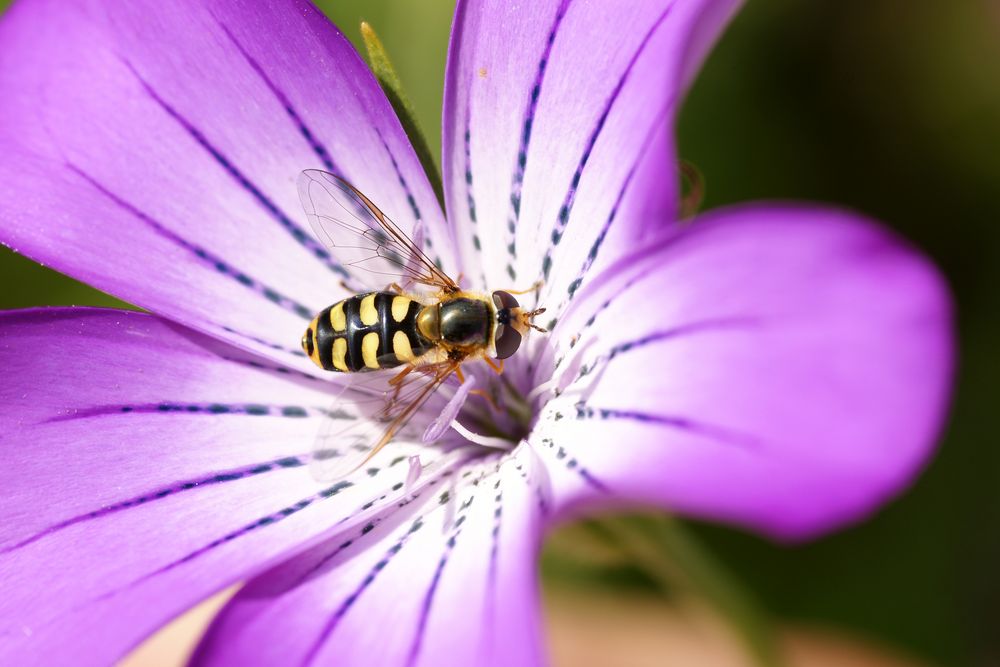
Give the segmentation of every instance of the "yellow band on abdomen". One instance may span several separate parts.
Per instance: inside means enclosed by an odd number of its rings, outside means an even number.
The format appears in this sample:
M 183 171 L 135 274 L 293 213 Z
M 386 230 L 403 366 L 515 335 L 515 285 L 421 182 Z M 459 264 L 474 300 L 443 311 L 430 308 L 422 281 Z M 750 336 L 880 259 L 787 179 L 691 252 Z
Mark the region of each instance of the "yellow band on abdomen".
M 359 315 L 362 324 L 366 326 L 374 325 L 378 320 L 378 312 L 375 305 L 376 294 L 370 294 L 361 300 L 359 308 Z
M 410 342 L 409 337 L 402 331 L 396 331 L 393 337 L 392 344 L 394 353 L 399 360 L 405 362 L 412 361 L 415 357 Z
M 334 340 L 332 351 L 332 361 L 333 365 L 337 370 L 345 372 L 349 370 L 346 363 L 347 342 L 345 338 L 341 337 Z
M 378 361 L 378 352 L 380 337 L 377 332 L 368 332 L 362 340 L 362 357 L 366 367 L 373 369 L 381 368 Z
M 412 300 L 404 296 L 397 296 L 392 299 L 391 312 L 393 320 L 397 322 L 402 322 L 408 313 Z
M 330 311 L 330 323 L 333 331 L 339 333 L 346 330 L 346 319 L 344 309 L 344 303 L 340 302 L 333 307 Z

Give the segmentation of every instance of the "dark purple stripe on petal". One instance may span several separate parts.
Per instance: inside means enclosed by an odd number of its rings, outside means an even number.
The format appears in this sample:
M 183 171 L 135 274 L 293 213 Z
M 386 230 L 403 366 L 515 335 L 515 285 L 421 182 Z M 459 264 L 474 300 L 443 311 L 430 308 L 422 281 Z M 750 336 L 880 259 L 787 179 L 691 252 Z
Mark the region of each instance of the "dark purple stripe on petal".
M 647 345 L 695 334 L 733 330 L 740 331 L 748 331 L 760 325 L 760 320 L 750 317 L 733 316 L 724 318 L 717 318 L 681 325 L 662 331 L 656 332 L 637 339 L 616 345 L 606 353 L 599 356 L 588 365 L 581 366 L 577 379 L 593 374 L 598 368 L 605 365 L 620 354 L 644 347 Z M 602 303 L 591 316 L 577 335 L 570 340 L 569 346 L 571 350 L 584 338 L 600 314 L 610 306 L 615 296 Z M 618 293 L 623 292 L 648 274 L 643 273 L 627 282 Z M 564 355 L 556 360 L 554 369 L 558 369 L 569 355 Z M 562 392 L 556 391 L 557 396 Z
M 744 331 L 755 328 L 759 325 L 760 321 L 756 318 L 736 316 L 721 318 L 715 318 L 674 327 L 663 331 L 655 332 L 637 339 L 613 346 L 608 354 L 609 361 L 620 354 L 642 348 L 648 345 L 692 334 L 713 331 L 738 330 Z
M 625 293 L 638 283 L 648 277 L 657 275 L 656 269 L 650 268 L 632 277 L 618 288 L 611 296 L 606 299 L 597 307 L 575 335 L 570 339 L 569 346 L 570 351 L 582 341 L 586 339 L 588 334 L 597 320 L 621 295 Z M 669 336 L 662 334 L 654 334 L 654 336 L 672 337 L 678 335 L 685 330 L 696 331 L 702 329 L 710 329 L 709 322 L 720 322 L 730 324 L 730 320 L 750 321 L 751 318 L 736 317 L 738 318 L 721 318 L 702 323 L 683 325 L 670 330 L 673 334 Z M 670 242 L 673 243 L 688 236 L 697 231 L 698 227 L 690 227 L 682 234 L 678 235 Z M 569 355 L 564 355 L 556 360 L 554 368 L 558 369 Z M 554 324 L 549 327 L 550 331 Z
M 305 456 L 290 456 L 283 458 L 220 471 L 211 472 L 201 476 L 172 482 L 124 500 L 113 502 L 99 509 L 61 521 L 12 545 L 0 549 L 0 554 L 6 554 L 32 543 L 63 529 L 92 519 L 96 519 L 111 515 L 127 509 L 144 505 L 180 493 L 196 489 L 255 476 L 269 472 L 302 467 L 309 458 Z
M 534 490 L 537 504 L 541 515 L 546 516 L 550 511 L 548 502 L 545 497 L 540 483 L 531 479 L 521 463 L 516 463 L 515 468 L 527 486 Z
M 400 169 L 394 154 L 380 132 L 376 130 L 393 166 L 399 184 L 405 194 L 415 220 L 419 222 L 423 219 L 415 198 L 410 189 L 407 182 Z M 426 248 L 421 248 L 421 250 L 432 250 L 433 245 L 429 235 L 424 233 L 423 243 Z M 433 261 L 438 268 L 441 269 L 441 262 L 440 257 L 435 256 Z
M 423 641 L 426 625 L 434 595 L 450 554 L 461 531 L 457 532 L 449 538 L 445 551 L 440 557 L 429 588 L 425 595 L 419 617 L 417 630 L 407 658 L 407 666 L 411 667 L 416 664 Z
M 338 556 L 352 546 L 362 545 L 374 538 L 369 537 L 378 525 L 393 514 L 384 512 L 372 517 L 359 528 L 357 534 L 340 542 L 327 552 L 318 558 L 315 564 L 306 569 L 294 579 L 289 588 L 294 588 L 317 573 L 323 570 Z M 371 498 L 361 505 L 358 509 L 337 522 L 334 526 L 339 526 L 356 518 L 379 503 L 387 499 L 390 494 L 399 491 L 405 486 L 400 482 L 395 484 L 388 490 L 384 490 L 380 495 Z M 392 512 L 405 507 L 422 496 L 425 491 L 437 485 L 443 479 L 452 473 L 452 468 L 447 468 L 431 478 L 421 490 L 403 498 L 396 503 Z M 392 461 L 388 467 L 390 468 L 406 460 L 405 456 Z M 369 469 L 378 474 L 379 469 Z
M 377 576 L 401 550 L 410 537 L 423 527 L 422 516 L 412 523 L 408 532 L 388 550 L 365 577 L 357 588 L 344 600 L 324 626 L 316 640 L 303 660 L 303 665 L 310 665 L 314 660 L 322 647 L 335 630 L 339 623 L 357 600 L 375 580 Z
M 245 339 L 274 350 L 286 353 L 293 356 L 300 357 L 305 357 L 305 353 L 301 349 L 289 348 L 283 345 L 240 331 L 228 326 L 222 326 L 221 328 L 228 333 L 241 337 Z
M 129 202 L 120 197 L 79 167 L 71 163 L 67 163 L 67 168 L 77 174 L 108 199 L 144 223 L 160 236 L 191 253 L 198 262 L 239 283 L 248 289 L 278 306 L 307 320 L 313 317 L 314 312 L 302 304 L 282 294 L 248 275 L 207 250 L 187 240 Z
M 365 544 L 364 538 L 371 533 L 374 528 L 382 522 L 385 516 L 376 516 L 370 521 L 365 523 L 357 532 L 356 536 L 345 538 L 339 542 L 313 565 L 300 574 L 290 588 L 294 588 L 324 569 L 334 559 L 352 546 Z M 390 493 L 387 492 L 367 502 L 362 509 L 338 521 L 336 525 L 340 525 L 358 516 L 361 512 L 371 508 L 377 503 L 386 499 Z
M 591 327 L 600 315 L 619 297 L 645 278 L 658 275 L 657 267 L 646 267 L 645 269 L 633 276 L 615 289 L 614 293 L 593 310 L 587 321 L 579 328 L 579 332 L 570 342 L 570 348 L 578 344 L 583 337 L 583 332 Z M 666 238 L 655 247 L 655 252 L 659 257 L 661 263 L 669 261 L 668 254 L 679 246 L 698 238 L 707 231 L 712 229 L 711 225 L 694 224 L 675 229 L 675 233 Z M 572 310 L 576 302 L 567 307 Z M 550 332 L 554 326 L 554 324 L 549 326 Z M 599 289 L 601 285 L 593 285 Z
M 475 497 L 474 495 L 461 505 L 453 527 L 453 531 L 446 542 L 445 547 L 439 559 L 430 584 L 422 602 L 416 630 L 408 655 L 407 666 L 412 667 L 416 664 L 422 646 L 427 624 L 435 595 L 445 568 L 461 534 L 463 526 L 465 522 L 468 509 L 472 504 Z
M 558 8 L 541 56 L 539 60 L 536 75 L 527 102 L 522 124 L 522 129 L 516 164 L 512 180 L 510 199 L 511 207 L 507 223 L 507 229 L 509 242 L 508 249 L 510 257 L 506 270 L 512 280 L 516 280 L 516 272 L 513 266 L 513 260 L 516 256 L 516 241 L 515 232 L 520 213 L 521 193 L 528 155 L 533 123 L 544 80 L 546 70 L 557 33 L 570 4 L 570 0 L 562 0 Z
M 493 525 L 491 531 L 491 541 L 489 573 L 491 585 L 495 580 L 496 570 L 497 566 L 498 544 L 502 523 L 502 501 L 503 495 L 501 487 L 500 489 L 502 479 L 498 479 L 494 486 L 495 495 L 494 502 Z
M 590 419 L 611 420 L 625 420 L 668 427 L 693 433 L 726 445 L 733 445 L 748 449 L 759 449 L 760 441 L 755 437 L 728 429 L 708 424 L 686 417 L 671 415 L 655 414 L 638 411 L 602 408 L 589 406 L 581 402 L 576 405 L 576 418 L 582 420 Z
M 346 179 L 346 177 L 334 162 L 325 146 L 307 126 L 284 93 L 272 80 L 266 73 L 263 68 L 246 50 L 226 25 L 216 19 L 218 24 L 254 71 L 279 101 L 289 118 L 328 171 Z
M 284 520 L 319 502 L 338 495 L 343 490 L 354 486 L 354 482 L 342 480 L 297 502 L 265 515 L 217 538 L 180 558 L 121 587 L 104 593 L 91 602 L 109 598 L 167 571 L 196 559 L 214 549 L 256 531 Z M 339 452 L 328 450 L 324 452 L 314 452 L 313 456 L 330 455 L 337 456 Z M 310 457 L 299 455 L 296 459 L 301 462 L 306 462 Z M 377 475 L 379 471 L 375 468 L 368 471 L 371 476 Z M 264 472 L 261 466 L 256 466 L 250 471 Z M 369 528 L 361 528 L 362 534 L 369 532 Z M 287 459 L 280 459 L 272 463 L 279 464 Z M 342 523 L 352 517 L 348 517 L 337 523 Z M 299 467 L 291 464 L 286 467 Z
M 251 403 L 234 404 L 213 402 L 209 403 L 193 403 L 165 401 L 153 403 L 101 405 L 83 409 L 67 409 L 66 413 L 48 419 L 47 422 L 55 422 L 113 415 L 142 414 L 176 414 L 218 416 L 225 415 L 264 416 L 294 418 L 303 418 L 322 415 L 334 419 L 355 419 L 354 415 L 342 411 L 292 405 L 270 405 Z
M 591 247 L 577 276 L 570 284 L 567 291 L 568 300 L 572 300 L 584 278 L 596 260 L 605 239 L 616 218 L 619 209 L 630 184 L 649 147 L 652 143 L 652 137 L 665 121 L 667 112 L 663 111 L 653 122 L 640 148 L 639 153 L 633 162 L 619 191 L 615 201 L 603 226 Z M 557 311 L 561 311 L 560 307 Z
M 307 665 L 312 663 L 319 651 L 344 617 L 358 599 L 374 582 L 377 576 L 402 549 L 411 536 L 424 526 L 422 519 L 418 517 L 410 526 L 409 531 L 397 542 L 391 546 L 351 594 L 347 596 L 327 622 L 316 641 L 310 649 L 303 663 Z
M 569 285 L 567 291 L 568 301 L 572 299 L 597 257 L 609 230 L 614 222 L 619 208 L 623 200 L 640 159 L 637 159 L 630 169 L 607 218 L 592 246 L 577 276 Z
M 313 663 L 322 647 L 329 639 L 343 618 L 361 596 L 374 582 L 379 574 L 403 548 L 412 536 L 423 527 L 425 519 L 432 513 L 439 510 L 441 505 L 446 504 L 451 498 L 446 491 L 441 497 L 438 505 L 414 519 L 408 531 L 386 551 L 382 558 L 374 565 L 354 591 L 345 598 L 324 626 L 303 660 L 303 665 L 309 665 Z M 471 499 L 462 506 L 455 524 L 456 529 L 464 522 L 464 512 L 471 504 Z M 362 530 L 363 535 L 375 530 L 374 524 L 368 524 Z M 430 482 L 430 487 L 443 479 L 444 474 Z M 416 495 L 405 502 L 412 502 Z M 466 461 L 458 463 L 459 467 Z M 478 479 L 472 484 L 478 484 Z M 445 473 L 450 472 L 450 467 Z
M 667 6 L 646 34 L 609 97 L 595 127 L 592 131 L 573 175 L 551 235 L 552 244 L 547 250 L 542 263 L 543 278 L 547 280 L 551 270 L 553 249 L 560 243 L 571 214 L 578 186 L 590 156 L 611 111 L 634 67 L 652 37 L 662 24 L 675 6 L 675 2 Z
M 495 615 L 496 586 L 498 567 L 499 540 L 502 524 L 502 493 L 501 484 L 502 478 L 498 478 L 494 486 L 494 501 L 493 524 L 491 530 L 491 541 L 489 561 L 487 573 L 487 592 L 486 609 L 487 615 L 484 622 L 492 643 L 492 629 L 496 624 Z M 527 483 L 527 479 L 519 463 L 517 468 L 522 471 L 522 475 Z
M 588 366 L 581 368 L 579 378 L 593 373 L 597 366 L 608 363 L 619 355 L 642 348 L 648 345 L 659 343 L 695 334 L 726 331 L 748 331 L 760 327 L 760 319 L 750 317 L 732 316 L 733 317 L 717 318 L 681 325 L 649 334 L 640 338 L 615 345 L 606 353 L 602 355 Z
M 131 70 L 150 97 L 194 139 L 196 143 L 212 156 L 215 161 L 245 190 L 299 243 L 331 270 L 344 278 L 350 277 L 346 270 L 335 261 L 327 250 L 307 232 L 290 218 L 217 148 L 210 142 L 202 132 L 157 93 L 155 89 L 147 82 L 129 62 L 125 60 L 125 65 Z
M 136 579 L 122 587 L 108 591 L 94 599 L 89 604 L 112 597 L 141 583 L 193 560 L 218 547 L 258 530 L 277 523 L 321 501 L 335 496 L 345 489 L 354 486 L 352 482 L 344 480 L 326 488 L 299 501 L 266 515 L 224 535 L 172 562 L 156 570 Z
M 468 217 L 472 226 L 472 242 L 477 255 L 481 257 L 481 241 L 478 230 L 478 224 L 474 194 L 471 152 L 471 134 L 469 109 L 467 105 L 465 117 L 464 146 L 465 172 L 465 182 Z M 486 280 L 483 261 L 479 261 L 481 281 L 479 285 L 486 286 Z
M 614 294 L 599 305 L 580 329 L 570 340 L 568 348 L 572 350 L 586 337 L 591 328 L 598 318 L 618 297 L 644 278 L 656 273 L 652 270 L 648 270 L 630 279 L 625 283 Z M 554 369 L 559 369 L 567 357 L 574 355 L 568 354 L 560 357 L 555 361 Z M 555 324 L 549 327 L 550 332 Z
M 656 274 L 654 270 L 647 270 L 640 274 L 633 277 L 626 282 L 610 297 L 601 303 L 599 307 L 595 310 L 584 324 L 583 329 L 586 330 L 593 326 L 598 317 L 620 296 L 643 279 Z M 570 344 L 572 348 L 579 339 L 578 339 Z
M 226 356 L 220 357 L 227 361 L 249 367 L 295 378 L 307 380 L 314 383 L 322 383 L 332 387 L 334 386 L 329 379 L 323 378 L 276 364 L 269 364 L 257 360 Z
M 563 463 L 566 468 L 574 472 L 590 486 L 596 490 L 605 493 L 609 493 L 609 490 L 605 484 L 599 480 L 585 467 L 574 457 L 570 456 L 564 447 L 555 443 L 551 438 L 543 438 L 540 443 L 555 453 L 555 458 Z
M 415 199 L 400 169 L 396 159 L 380 131 L 376 130 L 383 145 L 390 159 L 399 183 L 405 194 L 415 220 L 419 221 L 422 219 L 420 211 Z
M 209 551 L 214 548 L 238 538 L 260 528 L 276 523 L 302 510 L 316 502 L 333 497 L 345 489 L 354 486 L 352 482 L 343 480 L 297 502 L 261 518 L 227 534 L 188 554 L 182 558 L 160 569 L 151 576 L 161 573 L 193 559 Z

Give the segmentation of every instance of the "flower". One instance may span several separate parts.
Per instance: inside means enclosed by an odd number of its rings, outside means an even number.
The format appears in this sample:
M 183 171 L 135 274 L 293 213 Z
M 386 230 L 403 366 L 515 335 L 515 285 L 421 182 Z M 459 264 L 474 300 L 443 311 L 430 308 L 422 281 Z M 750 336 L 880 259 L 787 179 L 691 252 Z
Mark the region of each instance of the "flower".
M 457 3 L 443 109 L 446 220 L 387 98 L 348 42 L 311 5 L 301 2 L 90 2 L 71 7 L 51 0 L 20 0 L 0 22 L 0 239 L 20 252 L 155 313 L 86 309 L 43 309 L 0 313 L 2 487 L 0 661 L 11 664 L 109 663 L 179 612 L 237 582 L 248 582 L 214 622 L 193 659 L 201 664 L 534 664 L 542 659 L 535 559 L 546 526 L 595 509 L 641 502 L 740 525 L 782 538 L 806 538 L 862 518 L 908 482 L 926 459 L 944 414 L 952 361 L 950 298 L 936 270 L 903 242 L 855 214 L 802 204 L 757 204 L 716 211 L 679 225 L 672 118 L 703 57 L 738 4 L 733 0 L 659 0 L 642 3 Z M 524 288 L 540 277 L 551 334 L 529 338 L 503 376 L 530 403 L 521 440 L 506 453 L 450 438 L 451 447 L 401 439 L 349 478 L 318 485 L 309 472 L 314 433 L 335 418 L 364 421 L 364 412 L 337 391 L 297 350 L 304 325 L 315 312 L 341 297 L 341 265 L 304 229 L 293 181 L 303 168 L 342 173 L 406 229 L 425 228 L 427 245 L 447 269 L 483 289 Z M 462 410 L 485 409 L 474 395 Z M 499 381 L 478 372 L 479 387 Z

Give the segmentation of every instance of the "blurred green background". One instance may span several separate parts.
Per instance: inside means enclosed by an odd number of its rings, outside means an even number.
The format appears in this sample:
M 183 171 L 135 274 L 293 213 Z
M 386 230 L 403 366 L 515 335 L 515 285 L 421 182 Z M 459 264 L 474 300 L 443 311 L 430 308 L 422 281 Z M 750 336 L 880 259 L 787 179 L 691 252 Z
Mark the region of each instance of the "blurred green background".
M 957 300 L 961 357 L 953 416 L 938 455 L 911 491 L 866 524 L 809 545 L 784 548 L 729 529 L 697 524 L 693 529 L 779 618 L 835 626 L 903 649 L 910 654 L 943 665 L 1000 665 L 1000 449 L 997 445 L 1000 307 L 1000 4 L 994 0 L 870 0 L 866 2 L 761 0 L 749 2 L 713 53 L 684 107 L 679 127 L 681 156 L 700 166 L 708 183 L 706 207 L 759 198 L 804 198 L 843 204 L 879 218 L 928 252 L 948 275 Z M 373 22 L 393 58 L 433 147 L 439 143 L 441 89 L 452 6 L 449 2 L 356 1 L 319 3 L 356 42 L 360 18 Z M 46 304 L 115 304 L 114 300 L 0 248 L 0 308 Z

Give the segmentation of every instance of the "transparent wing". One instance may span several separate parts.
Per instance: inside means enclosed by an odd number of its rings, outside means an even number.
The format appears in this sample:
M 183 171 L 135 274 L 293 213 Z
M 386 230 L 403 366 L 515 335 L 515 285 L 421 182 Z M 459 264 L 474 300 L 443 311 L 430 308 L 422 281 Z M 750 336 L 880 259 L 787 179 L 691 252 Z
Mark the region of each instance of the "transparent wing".
M 298 177 L 297 185 L 300 198 L 310 223 L 319 240 L 332 251 L 345 270 L 369 287 L 380 289 L 393 282 L 406 289 L 415 284 L 431 286 L 447 292 L 459 291 L 458 285 L 429 259 L 422 249 L 422 227 L 413 231 L 419 243 L 411 239 L 363 194 L 347 182 L 331 173 L 320 170 L 305 170 Z
M 358 409 L 359 417 L 352 420 L 337 419 L 337 409 L 330 410 L 323 422 L 314 444 L 310 470 L 314 478 L 324 482 L 340 479 L 358 470 L 395 438 L 402 437 L 418 442 L 435 415 L 430 410 L 426 419 L 414 420 L 422 408 L 448 378 L 459 366 L 459 362 L 446 361 L 421 367 L 415 367 L 396 384 L 382 383 L 381 387 L 356 385 L 345 390 L 351 395 L 342 395 L 337 402 L 349 401 Z

